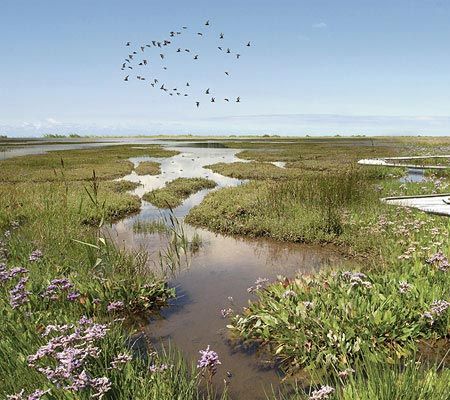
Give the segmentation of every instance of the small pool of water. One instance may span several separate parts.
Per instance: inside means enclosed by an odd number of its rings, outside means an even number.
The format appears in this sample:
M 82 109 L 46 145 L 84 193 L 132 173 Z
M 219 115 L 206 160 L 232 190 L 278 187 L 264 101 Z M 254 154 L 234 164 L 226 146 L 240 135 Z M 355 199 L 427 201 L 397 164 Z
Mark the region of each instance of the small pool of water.
M 406 175 L 400 178 L 400 182 L 405 183 L 415 183 L 427 181 L 427 179 L 424 173 L 424 169 L 412 168 L 408 168 L 407 173 Z

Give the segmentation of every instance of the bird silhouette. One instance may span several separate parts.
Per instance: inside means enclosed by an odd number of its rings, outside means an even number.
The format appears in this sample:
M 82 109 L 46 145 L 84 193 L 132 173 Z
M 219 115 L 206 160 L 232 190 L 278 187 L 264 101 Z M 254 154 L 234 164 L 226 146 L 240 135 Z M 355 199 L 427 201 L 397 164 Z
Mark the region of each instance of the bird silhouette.
M 229 72 L 225 71 L 225 73 L 228 77 L 229 76 Z
M 205 94 L 209 94 L 210 93 L 210 89 L 208 88 L 205 92 Z
M 239 59 L 241 55 L 240 54 L 236 54 L 236 58 Z
M 187 26 L 183 26 L 182 29 L 187 29 Z
M 223 51 L 222 47 L 218 46 L 218 49 L 222 51 Z
M 230 47 L 229 49 L 228 47 L 226 53 L 229 54 L 231 53 Z
M 211 99 L 212 104 L 213 103 L 215 102 L 215 98 L 213 96 Z
M 199 32 L 198 31 L 197 35 L 202 36 L 203 36 L 203 33 Z
M 199 108 L 200 102 L 197 101 L 196 104 L 197 108 Z
M 251 46 L 251 42 L 249 41 L 246 46 L 249 47 Z
M 142 52 L 144 52 L 145 48 L 145 46 L 142 46 L 140 47 Z
M 178 48 L 177 51 L 178 53 L 181 52 L 181 48 Z
M 126 46 L 130 46 L 131 44 L 131 42 L 126 42 Z
M 198 60 L 198 55 L 195 55 L 193 59 L 196 60 Z
M 161 59 L 164 59 L 164 54 L 161 53 L 160 55 Z
M 131 60 L 133 59 L 133 55 L 132 54 L 127 57 Z
M 142 66 L 143 66 L 143 62 L 141 62 L 137 65 Z
M 152 41 L 153 46 L 156 46 L 156 41 Z
M 190 52 L 190 50 L 189 49 L 185 49 L 185 52 Z
M 227 98 L 223 99 L 228 102 L 229 102 L 229 99 Z
M 239 103 L 240 101 L 240 97 L 237 97 L 236 102 Z
M 146 47 L 150 48 L 152 46 L 150 44 L 146 44 Z
M 145 65 L 147 65 L 147 61 L 145 58 L 143 61 L 144 66 Z
M 167 67 L 164 66 L 163 69 L 166 70 L 167 70 Z
M 126 64 L 127 63 L 123 63 L 122 66 L 122 68 L 125 68 Z
M 190 86 L 189 82 L 187 82 L 186 85 L 188 88 Z
M 162 90 L 165 90 L 164 84 L 162 84 L 163 85 L 159 88 Z
M 127 75 L 124 79 L 124 81 L 128 81 L 129 75 Z
M 220 32 L 219 39 L 224 39 L 224 35 L 225 34 L 221 33 Z
M 137 54 L 137 52 L 135 51 L 133 51 L 133 54 Z
M 155 83 L 151 83 L 151 86 L 154 87 L 155 87 Z
M 158 79 L 154 79 L 154 83 L 158 83 Z
M 209 26 L 210 25 L 210 21 L 208 19 L 205 24 L 205 26 Z
M 160 49 L 161 47 L 161 42 L 157 42 L 157 45 Z

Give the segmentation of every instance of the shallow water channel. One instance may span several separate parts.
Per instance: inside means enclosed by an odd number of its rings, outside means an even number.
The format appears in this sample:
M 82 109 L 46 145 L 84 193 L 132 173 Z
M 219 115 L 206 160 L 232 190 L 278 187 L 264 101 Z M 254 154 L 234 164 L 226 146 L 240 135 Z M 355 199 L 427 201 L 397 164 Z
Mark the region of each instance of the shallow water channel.
M 226 379 L 230 395 L 235 399 L 246 400 L 265 399 L 265 393 L 269 393 L 279 385 L 280 377 L 278 373 L 262 355 L 231 342 L 227 334 L 227 320 L 222 317 L 220 310 L 230 308 L 240 312 L 252 297 L 246 290 L 260 277 L 274 279 L 279 275 L 292 276 L 299 272 L 309 274 L 329 265 L 346 262 L 337 252 L 323 247 L 281 243 L 269 240 L 250 240 L 223 236 L 185 225 L 185 232 L 190 238 L 196 231 L 202 239 L 202 247 L 191 256 L 189 267 L 179 270 L 169 284 L 177 288 L 177 299 L 168 307 L 161 312 L 161 318 L 154 318 L 148 321 L 147 332 L 154 342 L 175 345 L 189 361 L 195 362 L 199 357 L 198 351 L 209 346 L 218 353 L 222 363 L 215 378 L 218 388 Z M 180 145 L 166 143 L 166 147 L 180 151 L 179 155 L 162 160 L 145 157 L 131 159 L 136 165 L 141 161 L 153 160 L 161 162 L 161 174 L 157 176 L 138 176 L 134 172 L 123 178 L 143 184 L 134 191 L 140 196 L 153 189 L 163 187 L 165 183 L 178 177 L 207 177 L 217 182 L 218 188 L 239 185 L 242 181 L 217 174 L 203 167 L 212 163 L 242 161 L 235 157 L 237 150 L 212 146 L 194 144 L 191 148 L 186 142 Z M 112 226 L 109 233 L 115 242 L 127 249 L 146 250 L 156 259 L 166 240 L 162 235 L 135 233 L 132 228 L 135 221 L 160 220 L 165 212 L 144 201 L 139 214 L 123 220 Z M 187 199 L 181 206 L 173 210 L 176 217 L 182 220 L 192 207 L 200 203 L 209 190 L 203 190 Z

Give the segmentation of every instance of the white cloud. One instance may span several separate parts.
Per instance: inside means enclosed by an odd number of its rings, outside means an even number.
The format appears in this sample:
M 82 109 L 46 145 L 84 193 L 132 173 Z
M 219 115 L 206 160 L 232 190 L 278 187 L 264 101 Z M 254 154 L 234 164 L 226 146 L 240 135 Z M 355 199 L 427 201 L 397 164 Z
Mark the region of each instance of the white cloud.
M 319 22 L 312 25 L 313 28 L 323 29 L 327 28 L 327 24 L 324 22 Z

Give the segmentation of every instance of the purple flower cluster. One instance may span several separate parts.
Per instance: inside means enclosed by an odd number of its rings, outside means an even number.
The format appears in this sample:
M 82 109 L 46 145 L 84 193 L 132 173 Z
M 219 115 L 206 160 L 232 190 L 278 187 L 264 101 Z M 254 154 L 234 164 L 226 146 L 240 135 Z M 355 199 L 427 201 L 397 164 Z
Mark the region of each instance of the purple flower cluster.
M 171 368 L 171 366 L 167 364 L 155 365 L 157 364 L 153 364 L 149 367 L 149 371 L 152 373 L 158 373 L 163 372 Z
M 27 396 L 24 394 L 24 390 L 22 389 L 19 393 L 12 395 L 8 395 L 7 398 L 9 400 L 40 400 L 42 396 L 50 392 L 50 390 L 49 389 L 44 391 L 45 390 L 38 389 L 34 391 L 34 392 Z
M 24 304 L 28 302 L 28 295 L 32 293 L 26 290 L 26 284 L 28 280 L 28 277 L 22 277 L 19 281 L 15 287 L 10 290 L 10 304 L 13 309 L 17 308 Z
M 335 389 L 329 386 L 322 386 L 319 390 L 314 390 L 309 398 L 309 400 L 322 400 L 329 399 L 332 394 L 334 393 Z
M 372 286 L 371 282 L 368 281 L 366 275 L 360 272 L 356 272 L 346 271 L 341 273 L 341 275 L 343 279 L 349 282 L 352 287 L 359 286 L 361 286 L 370 289 Z
M 51 325 L 47 326 L 43 335 L 45 337 L 53 333 L 59 334 L 53 337 L 44 345 L 39 348 L 36 353 L 29 356 L 28 361 L 29 366 L 36 369 L 43 374 L 53 383 L 67 390 L 74 392 L 78 392 L 83 389 L 90 388 L 94 391 L 93 397 L 101 398 L 111 387 L 109 380 L 105 377 L 95 378 L 90 376 L 86 369 L 89 360 L 98 358 L 100 354 L 100 349 L 96 346 L 96 342 L 104 338 L 108 330 L 108 325 L 94 323 L 91 319 L 84 317 L 79 320 L 77 325 L 72 324 L 66 325 Z
M 17 267 L 13 268 L 10 270 L 7 269 L 6 264 L 2 263 L 1 265 L 0 263 L 0 283 L 4 283 L 19 275 L 24 275 L 28 273 L 28 270 L 22 267 Z
M 198 361 L 197 368 L 200 368 L 209 372 L 212 377 L 215 374 L 217 370 L 217 366 L 221 364 L 218 355 L 215 351 L 211 350 L 209 344 L 205 350 L 201 350 L 198 352 L 202 355 Z
M 113 301 L 115 302 L 110 302 L 107 307 L 107 311 L 109 312 L 118 311 L 122 310 L 124 306 L 124 303 L 121 301 Z
M 122 353 L 120 355 L 119 353 L 111 363 L 112 370 L 113 369 L 119 369 L 125 364 L 132 360 L 132 356 L 130 354 Z
M 38 250 L 33 250 L 29 257 L 29 261 L 32 262 L 36 262 L 42 259 L 43 255 L 42 251 Z
M 63 294 L 65 295 L 67 300 L 72 301 L 76 300 L 80 295 L 76 290 L 73 290 L 74 285 L 66 278 L 56 278 L 58 279 L 53 279 L 47 287 L 45 291 L 42 295 L 42 297 L 47 298 L 54 301 L 60 299 L 60 295 Z
M 444 254 L 443 252 L 439 250 L 433 255 L 428 259 L 427 258 L 426 262 L 432 265 L 437 267 L 440 271 L 445 272 L 449 269 L 450 264 L 448 259 Z
M 399 283 L 399 292 L 403 294 L 408 292 L 412 289 L 412 285 L 406 282 L 407 281 L 402 281 L 400 282 Z
M 223 309 L 221 310 L 221 314 L 223 318 L 226 318 L 233 314 L 233 309 L 229 308 L 227 309 Z
M 450 304 L 450 303 L 444 300 L 436 300 L 431 304 L 430 309 L 430 310 L 422 314 L 422 317 L 429 320 L 429 323 L 432 324 L 434 323 L 435 319 L 441 317 L 445 311 L 449 308 Z
M 259 290 L 263 289 L 265 286 L 269 281 L 267 278 L 262 278 L 260 277 L 255 281 L 254 286 L 247 288 L 247 292 L 250 293 Z

